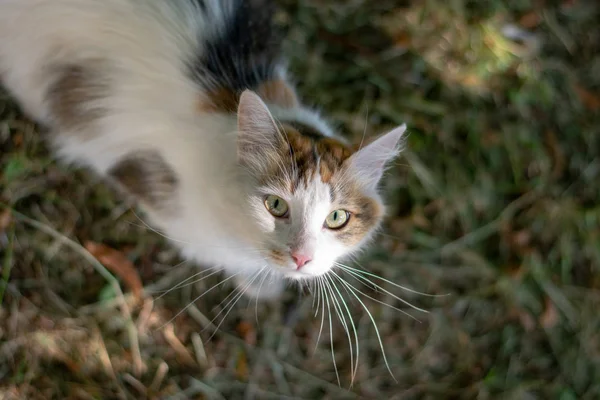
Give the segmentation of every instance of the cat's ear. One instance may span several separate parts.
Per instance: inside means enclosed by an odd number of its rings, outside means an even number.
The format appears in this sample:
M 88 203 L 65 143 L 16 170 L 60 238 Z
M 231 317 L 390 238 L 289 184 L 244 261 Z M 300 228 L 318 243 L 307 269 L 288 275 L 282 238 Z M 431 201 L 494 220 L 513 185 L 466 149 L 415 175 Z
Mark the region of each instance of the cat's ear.
M 358 177 L 362 184 L 369 190 L 375 190 L 384 172 L 387 165 L 398 155 L 401 150 L 402 139 L 403 135 L 406 130 L 406 124 L 402 125 L 383 135 L 378 138 L 352 155 L 348 160 L 349 167 Z
M 255 170 L 260 170 L 268 160 L 276 155 L 277 151 L 283 143 L 283 139 L 270 112 L 265 104 L 258 95 L 248 89 L 241 94 L 238 109 L 238 130 L 237 147 L 238 161 L 243 165 Z

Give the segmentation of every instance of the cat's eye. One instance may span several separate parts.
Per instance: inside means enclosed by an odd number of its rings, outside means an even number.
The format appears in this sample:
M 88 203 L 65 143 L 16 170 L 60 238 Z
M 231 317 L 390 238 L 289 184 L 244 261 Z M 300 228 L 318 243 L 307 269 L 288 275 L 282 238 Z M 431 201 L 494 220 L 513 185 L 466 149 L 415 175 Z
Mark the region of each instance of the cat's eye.
M 339 209 L 335 210 L 328 215 L 325 221 L 325 225 L 330 229 L 339 229 L 344 227 L 348 222 L 350 218 L 350 213 L 345 210 Z
M 282 218 L 286 216 L 289 208 L 287 202 L 281 198 L 277 196 L 273 195 L 268 195 L 265 199 L 264 203 L 267 210 L 275 217 Z

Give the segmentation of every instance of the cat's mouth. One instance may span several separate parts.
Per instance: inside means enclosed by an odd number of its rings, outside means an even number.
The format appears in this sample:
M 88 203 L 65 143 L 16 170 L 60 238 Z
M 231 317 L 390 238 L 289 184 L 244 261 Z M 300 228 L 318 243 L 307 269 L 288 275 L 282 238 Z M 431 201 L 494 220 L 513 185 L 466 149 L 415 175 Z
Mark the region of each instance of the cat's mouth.
M 272 263 L 275 270 L 286 278 L 296 280 L 305 279 L 316 276 L 316 274 L 310 272 L 310 268 L 298 268 L 289 252 L 276 249 L 271 249 L 268 253 L 268 260 Z

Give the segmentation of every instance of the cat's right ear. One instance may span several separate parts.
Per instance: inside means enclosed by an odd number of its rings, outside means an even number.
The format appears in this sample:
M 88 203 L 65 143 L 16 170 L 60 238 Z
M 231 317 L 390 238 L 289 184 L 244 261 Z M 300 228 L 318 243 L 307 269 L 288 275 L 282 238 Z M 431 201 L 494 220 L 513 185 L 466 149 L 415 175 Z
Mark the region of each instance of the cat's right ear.
M 240 97 L 238 109 L 238 127 L 237 150 L 238 160 L 241 164 L 255 172 L 260 173 L 272 158 L 276 157 L 281 146 L 285 143 L 268 108 L 258 95 L 249 90 L 245 90 Z

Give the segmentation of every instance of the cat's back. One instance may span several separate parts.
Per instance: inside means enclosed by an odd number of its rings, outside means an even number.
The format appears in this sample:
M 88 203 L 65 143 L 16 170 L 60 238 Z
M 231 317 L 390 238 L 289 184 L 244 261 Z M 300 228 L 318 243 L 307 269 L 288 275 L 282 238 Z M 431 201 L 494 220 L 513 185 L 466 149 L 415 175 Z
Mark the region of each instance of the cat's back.
M 273 30 L 272 19 L 273 6 L 269 0 L 0 0 L 0 77 L 5 85 L 20 101 L 22 106 L 38 120 L 46 120 L 51 112 L 43 107 L 52 85 L 61 79 L 61 74 L 77 71 L 81 75 L 106 75 L 103 79 L 111 81 L 121 99 L 125 108 L 139 100 L 137 106 L 142 108 L 160 100 L 165 106 L 180 107 L 190 100 L 186 95 L 191 88 L 205 92 L 225 90 L 229 93 L 237 93 L 247 88 L 252 88 L 281 75 L 279 69 L 279 35 Z

